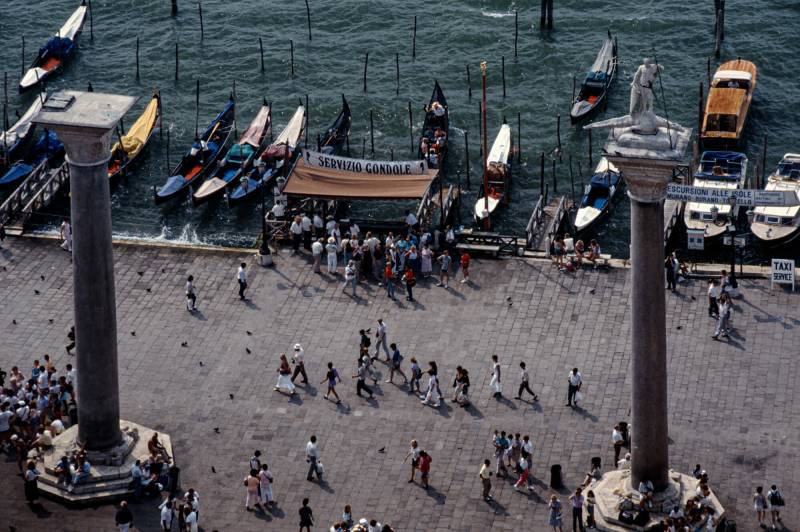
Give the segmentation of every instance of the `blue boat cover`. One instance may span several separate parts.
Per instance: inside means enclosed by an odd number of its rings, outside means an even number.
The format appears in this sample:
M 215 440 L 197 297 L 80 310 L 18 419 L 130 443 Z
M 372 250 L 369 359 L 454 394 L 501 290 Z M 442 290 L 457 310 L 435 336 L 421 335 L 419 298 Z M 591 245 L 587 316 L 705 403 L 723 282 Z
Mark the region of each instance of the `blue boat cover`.
M 11 185 L 28 176 L 32 172 L 33 168 L 31 165 L 18 161 L 12 165 L 4 175 L 0 179 L 0 186 L 6 186 Z
M 226 157 L 226 160 L 235 164 L 240 164 L 245 162 L 255 153 L 255 148 L 248 144 L 234 144 L 229 151 Z
M 618 173 L 608 171 L 610 172 L 597 173 L 593 175 L 589 185 L 593 188 L 610 188 L 609 185 L 616 185 L 618 182 L 620 177 Z
M 63 38 L 56 36 L 52 36 L 44 46 L 40 48 L 39 56 L 43 57 L 47 55 L 58 58 L 63 58 L 71 54 L 76 46 L 70 38 Z
M 728 179 L 738 180 L 742 173 L 742 166 L 746 161 L 746 155 L 740 152 L 724 151 L 705 151 L 701 156 L 699 171 L 695 173 L 695 177 L 706 179 Z M 721 167 L 725 175 L 716 175 L 712 172 L 715 166 Z
M 602 83 L 606 83 L 608 79 L 607 73 L 603 71 L 597 71 L 595 72 L 588 72 L 585 79 L 585 82 Z
M 47 130 L 41 134 L 33 148 L 33 153 L 37 156 L 61 151 L 64 147 L 62 142 L 57 138 L 56 134 L 52 131 Z
M 210 134 L 212 129 L 213 129 L 217 122 L 221 120 L 224 115 L 231 109 L 232 109 L 234 105 L 234 101 L 229 99 L 226 105 L 220 113 L 211 122 L 207 128 L 203 133 L 202 138 L 206 138 Z

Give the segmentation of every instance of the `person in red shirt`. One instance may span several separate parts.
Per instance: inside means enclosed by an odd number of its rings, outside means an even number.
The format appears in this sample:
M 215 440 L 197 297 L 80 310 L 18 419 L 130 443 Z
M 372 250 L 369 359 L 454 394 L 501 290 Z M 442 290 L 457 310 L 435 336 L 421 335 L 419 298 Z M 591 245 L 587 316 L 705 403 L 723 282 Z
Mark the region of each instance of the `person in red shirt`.
M 405 283 L 407 294 L 406 300 L 410 302 L 414 302 L 413 293 L 413 288 L 416 283 L 416 281 L 413 270 L 408 267 L 403 275 L 403 279 Z
M 429 478 L 430 466 L 432 459 L 426 451 L 422 450 L 419 454 L 419 458 L 418 460 L 419 464 L 418 467 L 421 473 L 421 481 L 422 485 L 425 489 L 429 489 Z
M 384 280 L 386 287 L 387 297 L 393 300 L 395 299 L 392 265 L 391 261 L 387 260 L 384 270 Z
M 465 283 L 469 282 L 469 273 L 470 255 L 465 251 L 460 258 L 460 263 L 463 276 L 461 283 Z

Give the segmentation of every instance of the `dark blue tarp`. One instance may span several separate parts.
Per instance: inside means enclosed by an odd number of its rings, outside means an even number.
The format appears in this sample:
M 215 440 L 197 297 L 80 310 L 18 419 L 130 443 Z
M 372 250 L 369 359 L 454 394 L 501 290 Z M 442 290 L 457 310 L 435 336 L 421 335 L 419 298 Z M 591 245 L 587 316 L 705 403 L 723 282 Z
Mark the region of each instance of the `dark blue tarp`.
M 612 172 L 605 172 L 603 173 L 597 173 L 593 175 L 590 184 L 591 187 L 602 188 L 609 188 L 609 184 L 614 185 L 618 182 L 619 178 L 619 174 Z
M 724 151 L 705 151 L 701 156 L 700 167 L 700 171 L 695 174 L 697 177 L 706 178 L 738 178 L 742 172 L 742 166 L 746 161 L 746 155 L 740 152 Z M 713 167 L 720 166 L 726 176 L 718 176 L 713 174 Z
M 590 72 L 586 74 L 585 82 L 606 83 L 608 77 L 606 72 L 598 71 L 600 72 Z
M 56 36 L 52 36 L 47 42 L 39 51 L 39 56 L 42 57 L 46 56 L 51 57 L 62 58 L 71 54 L 75 46 L 74 42 L 68 38 L 63 38 Z

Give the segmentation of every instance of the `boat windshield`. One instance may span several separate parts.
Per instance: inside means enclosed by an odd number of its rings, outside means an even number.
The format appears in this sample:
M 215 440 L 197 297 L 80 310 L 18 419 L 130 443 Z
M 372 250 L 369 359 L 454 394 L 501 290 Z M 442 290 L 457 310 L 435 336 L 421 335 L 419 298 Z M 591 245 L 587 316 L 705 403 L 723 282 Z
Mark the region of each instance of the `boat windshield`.
M 800 162 L 796 161 L 783 161 L 779 164 L 777 174 L 783 178 L 787 178 L 796 181 L 800 181 Z
M 695 176 L 703 179 L 718 180 L 738 180 L 742 173 L 743 167 L 746 163 L 746 155 L 735 152 L 704 152 L 701 157 L 700 166 Z
M 730 114 L 711 114 L 707 116 L 706 131 L 730 132 L 735 133 L 737 129 L 737 116 Z

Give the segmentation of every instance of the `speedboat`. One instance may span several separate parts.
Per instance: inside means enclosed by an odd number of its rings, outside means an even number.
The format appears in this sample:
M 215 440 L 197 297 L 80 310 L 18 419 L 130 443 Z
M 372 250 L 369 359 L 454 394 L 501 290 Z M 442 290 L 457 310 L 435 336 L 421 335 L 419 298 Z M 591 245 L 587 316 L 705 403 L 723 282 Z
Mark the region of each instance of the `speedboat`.
M 707 151 L 702 154 L 697 171 L 694 175 L 693 186 L 697 187 L 721 189 L 720 196 L 725 197 L 730 194 L 725 191 L 732 191 L 743 188 L 746 178 L 747 164 L 748 160 L 745 154 L 739 152 L 725 151 Z M 724 233 L 728 224 L 734 222 L 738 213 L 732 211 L 730 203 L 726 202 L 715 204 L 708 203 L 688 202 L 684 210 L 684 222 L 687 229 L 703 230 L 706 241 L 716 238 Z
M 603 156 L 599 162 L 591 179 L 585 190 L 575 217 L 575 229 L 579 232 L 586 229 L 597 221 L 603 215 L 608 212 L 612 201 L 621 184 L 621 172 Z
M 792 241 L 800 235 L 800 205 L 792 206 L 759 206 L 754 209 L 754 218 L 750 229 L 759 240 L 772 245 L 784 244 Z M 765 191 L 793 191 L 800 198 L 800 154 L 786 153 L 775 171 L 769 178 L 765 186 Z

